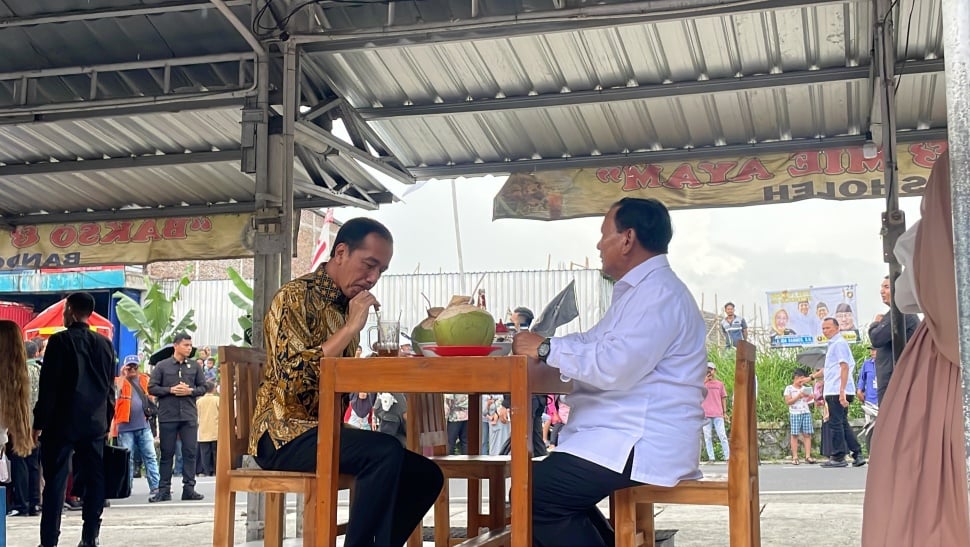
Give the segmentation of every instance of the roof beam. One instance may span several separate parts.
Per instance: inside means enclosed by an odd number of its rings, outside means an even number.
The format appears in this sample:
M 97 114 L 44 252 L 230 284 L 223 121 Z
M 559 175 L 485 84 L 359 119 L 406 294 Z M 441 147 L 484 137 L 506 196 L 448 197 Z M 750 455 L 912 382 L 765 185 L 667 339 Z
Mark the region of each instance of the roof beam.
M 411 184 L 415 181 L 409 174 L 394 167 L 382 158 L 378 158 L 347 143 L 321 128 L 311 123 L 303 121 L 297 121 L 295 138 L 297 143 L 311 151 L 325 155 L 334 151 L 341 155 L 359 162 L 405 184 Z
M 195 97 L 166 97 L 146 102 L 146 98 L 142 97 L 122 100 L 88 101 L 79 103 L 50 105 L 9 109 L 0 108 L 0 125 L 22 124 L 41 122 L 52 122 L 81 119 L 96 119 L 158 113 L 174 113 L 186 111 L 206 110 L 236 107 L 242 109 L 249 91 L 235 92 L 203 95 Z
M 825 83 L 869 78 L 872 69 L 867 65 L 785 73 L 746 76 L 742 78 L 731 78 L 618 88 L 493 99 L 407 106 L 356 109 L 359 115 L 366 120 L 378 120 L 402 117 L 445 115 L 570 106 L 597 103 L 666 98 L 680 96 Z M 906 64 L 906 73 L 911 74 L 943 71 L 943 59 L 937 60 L 915 61 Z
M 74 173 L 90 171 L 101 171 L 171 166 L 200 163 L 216 163 L 238 161 L 242 158 L 242 150 L 223 150 L 223 151 L 152 155 L 104 159 L 29 163 L 0 166 L 0 177 L 40 175 L 63 173 Z
M 257 207 L 256 202 L 228 202 L 203 205 L 199 205 L 129 208 L 114 210 L 32 214 L 16 216 L 0 216 L 0 222 L 7 226 L 88 222 L 166 218 L 203 215 L 253 213 Z M 346 198 L 326 197 L 316 197 L 308 198 L 300 196 L 294 199 L 295 209 L 305 209 L 342 206 Z M 378 204 L 391 203 L 395 197 L 389 191 L 369 194 Z M 354 206 L 370 209 L 376 209 L 375 205 L 367 202 L 362 202 Z
M 566 158 L 552 158 L 503 162 L 490 162 L 409 168 L 410 172 L 418 179 L 442 178 L 447 179 L 465 176 L 582 168 L 674 161 L 687 161 L 757 153 L 789 152 L 849 146 L 859 146 L 865 142 L 865 135 L 848 135 L 814 139 L 803 139 L 736 145 L 702 147 L 698 148 L 635 152 L 627 154 L 608 154 L 596 156 L 577 156 Z M 900 131 L 897 136 L 897 142 L 917 142 L 946 139 L 947 133 L 945 128 L 917 131 Z
M 0 29 L 16 27 L 31 26 L 53 23 L 61 23 L 75 21 L 84 21 L 145 15 L 215 9 L 214 5 L 208 0 L 190 0 L 184 1 L 168 2 L 149 6 L 141 5 L 126 7 L 114 7 L 102 9 L 72 11 L 27 17 L 15 17 L 0 19 Z M 225 0 L 225 4 L 231 7 L 250 5 L 250 0 Z
M 750 2 L 726 2 L 722 0 L 640 0 L 628 2 L 593 5 L 568 9 L 533 11 L 467 19 L 456 21 L 449 18 L 424 23 L 355 29 L 350 31 L 333 30 L 311 33 L 295 33 L 291 37 L 307 51 L 324 51 L 331 52 L 355 50 L 364 48 L 397 47 L 410 45 L 480 39 L 492 39 L 564 31 L 609 27 L 620 25 L 722 15 L 797 7 L 809 7 L 827 4 L 847 4 L 866 0 L 757 0 Z
M 327 206 L 348 206 L 361 208 L 371 210 L 377 210 L 377 203 L 387 203 L 390 201 L 380 202 L 371 195 L 371 200 L 362 199 L 340 192 L 336 192 L 325 187 L 315 186 L 312 187 L 305 184 L 298 184 L 293 188 L 296 194 L 304 193 L 319 199 L 329 200 L 331 203 Z

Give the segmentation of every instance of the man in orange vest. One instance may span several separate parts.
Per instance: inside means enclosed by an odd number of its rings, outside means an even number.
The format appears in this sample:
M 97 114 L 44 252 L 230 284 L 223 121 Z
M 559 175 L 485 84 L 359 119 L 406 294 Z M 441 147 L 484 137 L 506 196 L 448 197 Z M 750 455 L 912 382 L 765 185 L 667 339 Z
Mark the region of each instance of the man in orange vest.
M 157 407 L 148 392 L 148 375 L 139 371 L 139 358 L 135 355 L 130 355 L 124 358 L 121 374 L 116 380 L 118 392 L 115 407 L 114 420 L 120 444 L 129 450 L 133 461 L 144 461 L 147 480 L 153 497 L 157 493 L 159 481 L 159 469 L 154 446 L 154 440 L 148 419 L 157 412 Z

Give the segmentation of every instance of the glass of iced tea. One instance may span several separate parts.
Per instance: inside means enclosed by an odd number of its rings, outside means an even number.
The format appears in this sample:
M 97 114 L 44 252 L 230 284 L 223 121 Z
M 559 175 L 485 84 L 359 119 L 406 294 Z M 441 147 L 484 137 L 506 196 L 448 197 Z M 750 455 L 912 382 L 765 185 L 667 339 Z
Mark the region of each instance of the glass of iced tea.
M 377 325 L 368 329 L 368 344 L 375 350 L 377 357 L 394 357 L 398 356 L 400 348 L 399 344 L 400 338 L 400 322 L 396 320 L 385 320 L 381 319 Z M 375 343 L 371 335 L 376 331 L 377 333 L 377 339 Z

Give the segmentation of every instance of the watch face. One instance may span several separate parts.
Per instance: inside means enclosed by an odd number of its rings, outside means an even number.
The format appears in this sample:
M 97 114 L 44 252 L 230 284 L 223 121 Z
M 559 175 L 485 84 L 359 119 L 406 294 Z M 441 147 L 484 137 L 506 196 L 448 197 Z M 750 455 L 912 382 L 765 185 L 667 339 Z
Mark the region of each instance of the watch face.
M 547 357 L 550 351 L 550 343 L 548 339 L 540 343 L 537 349 L 537 355 L 541 358 Z

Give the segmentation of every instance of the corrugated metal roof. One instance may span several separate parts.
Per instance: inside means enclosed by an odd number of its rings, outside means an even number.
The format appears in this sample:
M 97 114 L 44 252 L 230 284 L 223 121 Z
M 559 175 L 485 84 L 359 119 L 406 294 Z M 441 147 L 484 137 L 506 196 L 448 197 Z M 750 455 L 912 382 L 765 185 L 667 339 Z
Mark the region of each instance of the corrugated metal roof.
M 394 153 L 410 166 L 439 165 L 623 153 L 639 151 L 759 142 L 862 133 L 869 111 L 867 80 L 853 81 L 734 92 L 525 110 L 400 118 L 372 122 L 388 143 L 395 143 Z M 946 122 L 944 115 L 928 121 L 937 127 Z
M 209 9 L 57 23 L 0 28 L 0 39 L 4 54 L 0 56 L 0 72 L 5 72 L 46 68 L 187 57 L 218 53 L 251 51 L 245 42 L 225 18 L 213 8 Z M 128 6 L 156 5 L 164 2 L 145 2 L 141 3 L 96 1 L 46 2 L 45 11 L 39 11 L 33 0 L 21 0 L 13 10 L 18 17 L 45 14 Z M 245 21 L 249 10 L 236 8 Z
M 858 67 L 870 64 L 872 15 L 870 2 L 848 0 L 808 6 L 504 38 L 468 40 L 308 54 L 330 76 L 338 92 L 357 108 L 372 109 L 377 118 L 381 108 L 421 105 L 464 104 L 467 112 L 386 118 L 369 122 L 408 167 L 571 157 L 860 134 L 865 133 L 871 106 L 867 74 L 855 71 L 844 80 L 711 93 L 675 94 L 657 98 L 580 104 L 509 110 L 475 111 L 477 103 L 515 97 L 542 96 L 687 82 L 722 81 L 760 75 Z M 899 58 L 934 59 L 941 57 L 939 5 L 931 0 L 902 0 L 897 9 Z M 899 89 L 899 130 L 945 127 L 946 123 L 940 73 L 905 75 Z M 341 27 L 329 14 L 349 14 L 345 7 L 326 11 L 334 28 Z M 358 24 L 376 18 L 377 14 L 358 15 Z M 914 10 L 912 29 L 908 28 L 910 7 Z
M 11 125 L 0 125 L 0 163 L 13 164 L 43 161 L 73 161 L 79 159 L 101 159 L 106 156 L 115 158 L 156 154 L 180 154 L 186 152 L 203 152 L 239 149 L 241 136 L 241 108 L 231 108 L 111 117 Z
M 82 212 L 87 210 L 104 211 L 137 205 L 145 207 L 191 205 L 203 205 L 231 201 L 252 202 L 254 193 L 254 183 L 251 177 L 241 172 L 237 161 L 230 162 L 158 167 L 26 176 L 0 177 L 0 192 L 4 197 L 0 210 L 7 212 L 36 212 L 38 202 L 45 212 Z

